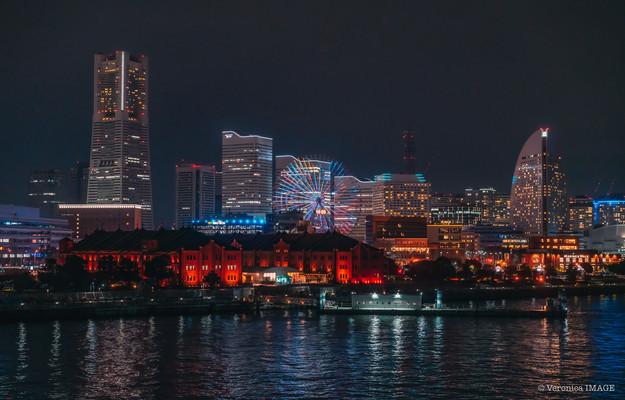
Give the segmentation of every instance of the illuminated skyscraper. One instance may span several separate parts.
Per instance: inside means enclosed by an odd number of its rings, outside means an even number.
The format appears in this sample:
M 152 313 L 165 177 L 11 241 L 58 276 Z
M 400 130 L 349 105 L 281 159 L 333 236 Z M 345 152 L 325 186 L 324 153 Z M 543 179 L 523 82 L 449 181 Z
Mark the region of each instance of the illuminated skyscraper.
M 272 213 L 273 164 L 273 139 L 255 135 L 243 136 L 231 131 L 222 132 L 222 214 L 227 215 L 267 215 Z
M 145 56 L 135 57 L 124 51 L 119 51 L 113 54 L 96 54 L 94 60 L 94 107 L 92 125 L 92 138 L 87 203 L 96 204 L 138 204 L 142 206 L 142 228 L 153 229 L 152 191 L 151 184 L 149 147 L 148 101 L 148 61 Z
M 572 197 L 569 200 L 569 212 L 568 229 L 576 233 L 583 233 L 584 230 L 592 227 L 593 223 L 593 199 L 584 195 Z
M 193 221 L 208 219 L 216 215 L 215 205 L 216 195 L 216 174 L 214 166 L 191 164 L 176 165 L 176 228 L 189 227 Z
M 495 217 L 494 207 L 496 190 L 490 187 L 475 189 L 466 187 L 464 199 L 467 204 L 468 205 L 476 207 L 480 214 L 479 223 L 486 225 L 493 224 Z
M 566 220 L 566 206 L 565 201 L 566 189 L 565 176 L 561 165 L 562 161 L 560 156 L 549 154 L 547 150 L 548 128 L 538 130 L 531 135 L 523 147 L 518 157 L 512 181 L 510 208 L 510 218 L 512 227 L 531 235 L 545 236 L 549 234 L 557 233 L 564 228 Z
M 510 194 L 502 192 L 496 192 L 493 198 L 493 226 L 510 226 Z
M 472 225 L 478 224 L 482 219 L 482 214 L 481 210 L 471 197 L 467 202 L 467 195 L 463 196 L 459 194 L 433 194 L 430 199 L 431 221 L 432 224 L 449 224 Z
M 431 184 L 420 174 L 393 174 L 385 173 L 375 177 L 375 183 L 373 187 L 372 198 L 373 203 L 372 208 L 373 215 L 378 216 L 417 217 L 421 217 L 430 220 L 430 206 Z

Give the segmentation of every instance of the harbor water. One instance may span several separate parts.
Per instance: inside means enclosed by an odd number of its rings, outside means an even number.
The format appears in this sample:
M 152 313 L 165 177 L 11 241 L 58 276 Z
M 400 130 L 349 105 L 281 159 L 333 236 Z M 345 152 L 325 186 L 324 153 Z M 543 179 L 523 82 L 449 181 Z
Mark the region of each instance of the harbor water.
M 483 318 L 442 316 L 320 315 L 308 310 L 262 311 L 256 314 L 151 317 L 15 323 L 0 324 L 0 398 L 5 399 L 223 399 L 285 398 L 371 399 L 440 398 L 470 399 L 547 398 L 551 399 L 592 398 L 625 399 L 625 295 L 569 297 L 567 319 Z M 544 299 L 535 299 L 535 305 L 544 304 Z M 532 300 L 517 304 L 532 306 Z

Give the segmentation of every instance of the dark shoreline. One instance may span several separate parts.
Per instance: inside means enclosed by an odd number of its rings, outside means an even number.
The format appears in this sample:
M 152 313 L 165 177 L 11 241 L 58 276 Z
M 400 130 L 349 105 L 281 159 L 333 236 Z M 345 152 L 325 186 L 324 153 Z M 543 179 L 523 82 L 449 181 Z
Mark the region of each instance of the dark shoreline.
M 231 302 L 231 303 L 183 304 L 126 304 L 120 303 L 110 304 L 80 304 L 45 306 L 20 306 L 8 308 L 4 307 L 0 308 L 0 323 L 26 321 L 72 320 L 109 318 L 182 315 L 232 314 L 254 312 L 254 303 Z
M 78 319 L 135 317 L 174 315 L 192 315 L 254 313 L 261 309 L 317 309 L 312 306 L 303 306 L 295 302 L 291 304 L 275 304 L 269 307 L 261 302 L 226 300 L 206 300 L 199 298 L 190 298 L 179 301 L 171 299 L 149 302 L 142 298 L 135 300 L 122 299 L 100 302 L 54 302 L 20 303 L 20 298 L 27 302 L 32 293 L 19 294 L 12 292 L 9 300 L 5 293 L 4 302 L 0 307 L 0 323 L 6 323 L 24 321 L 74 320 Z M 597 286 L 569 286 L 532 288 L 442 288 L 444 302 L 449 304 L 473 301 L 483 301 L 515 299 L 557 297 L 559 290 L 565 289 L 568 297 L 619 294 L 625 293 L 625 284 L 612 284 Z M 428 288 L 418 289 L 411 285 L 410 292 L 423 292 L 423 303 L 434 303 L 436 296 L 436 288 Z M 365 291 L 391 292 L 399 290 L 406 293 L 408 287 L 388 285 L 368 286 Z M 282 293 L 286 287 L 278 287 L 273 290 L 269 287 L 264 287 L 263 292 Z M 49 295 L 51 299 L 55 295 Z
M 558 291 L 564 289 L 569 297 L 577 296 L 598 295 L 608 295 L 625 293 L 625 285 L 621 284 L 612 284 L 614 285 L 591 286 L 561 286 L 533 288 L 498 288 L 494 289 L 474 288 L 442 288 L 443 293 L 443 297 L 446 302 L 463 301 L 497 300 L 510 299 L 539 298 L 554 298 L 558 296 Z M 429 292 L 435 300 L 435 289 L 424 290 L 424 296 Z

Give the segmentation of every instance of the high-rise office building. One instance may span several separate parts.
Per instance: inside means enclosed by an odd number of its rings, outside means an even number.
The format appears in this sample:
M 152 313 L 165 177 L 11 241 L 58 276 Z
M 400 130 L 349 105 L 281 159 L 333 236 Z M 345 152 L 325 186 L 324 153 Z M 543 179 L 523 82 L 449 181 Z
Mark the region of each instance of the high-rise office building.
M 58 205 L 67 202 L 67 179 L 65 170 L 58 168 L 50 169 L 29 171 L 28 196 L 27 203 L 29 207 L 34 207 L 39 209 L 42 216 L 58 216 Z
M 89 176 L 89 162 L 77 162 L 69 171 L 68 194 L 68 203 L 75 204 L 86 204 L 87 192 Z
M 148 99 L 148 60 L 145 56 L 136 57 L 124 51 L 119 51 L 113 54 L 96 54 L 94 60 L 94 105 L 92 125 L 92 136 L 87 203 L 94 204 L 139 204 L 142 208 L 142 228 L 152 229 L 153 225 L 152 194 L 149 147 Z
M 493 198 L 493 226 L 510 226 L 510 194 L 505 192 L 496 192 Z
M 593 199 L 584 195 L 572 197 L 569 200 L 568 229 L 578 234 L 582 233 L 587 229 L 592 227 L 593 223 Z
M 467 201 L 465 196 L 458 194 L 435 194 L 431 196 L 430 204 L 431 218 L 431 224 L 447 224 L 476 225 L 482 220 L 482 214 L 480 208 L 472 201 Z
M 430 202 L 431 184 L 427 182 L 423 176 L 419 174 L 393 174 L 385 173 L 375 177 L 375 182 L 372 195 L 373 203 L 372 211 L 374 216 L 422 217 L 430 221 Z
M 480 213 L 479 223 L 486 225 L 493 225 L 495 218 L 495 199 L 496 189 L 490 187 L 476 189 L 470 188 L 465 189 L 465 194 L 464 199 L 467 205 L 475 207 Z
M 212 217 L 216 215 L 215 204 L 216 196 L 215 192 L 216 180 L 215 166 L 192 164 L 176 165 L 176 228 L 190 227 L 193 221 L 204 220 Z
M 251 215 L 258 216 L 262 214 L 267 215 L 272 213 L 273 165 L 273 139 L 254 135 L 243 136 L 231 131 L 224 131 L 222 135 L 222 214 L 227 215 Z
M 547 150 L 548 129 L 541 128 L 532 134 L 525 143 L 518 157 L 516 164 L 512 181 L 510 207 L 511 226 L 528 234 L 542 236 L 558 233 L 564 228 L 566 220 L 566 206 L 565 202 L 566 188 L 565 177 L 560 156 L 549 154 Z

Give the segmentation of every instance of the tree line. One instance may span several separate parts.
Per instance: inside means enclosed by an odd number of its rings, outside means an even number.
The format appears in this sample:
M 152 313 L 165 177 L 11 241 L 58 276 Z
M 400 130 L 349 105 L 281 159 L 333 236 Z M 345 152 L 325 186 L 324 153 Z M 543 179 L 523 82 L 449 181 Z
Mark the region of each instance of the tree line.
M 85 260 L 77 256 L 68 256 L 62 266 L 54 259 L 47 259 L 44 267 L 32 272 L 28 272 L 12 277 L 9 283 L 13 289 L 18 291 L 27 290 L 68 291 L 96 291 L 102 289 L 116 288 L 127 289 L 135 288 L 139 285 L 157 287 L 164 285 L 175 285 L 176 277 L 174 272 L 171 268 L 169 257 L 165 256 L 158 256 L 146 262 L 142 272 L 137 262 L 127 258 L 123 258 L 118 261 L 109 255 L 100 259 L 97 271 L 92 272 L 88 270 Z
M 528 264 L 516 265 L 508 265 L 501 269 L 489 264 L 481 264 L 478 260 L 468 259 L 463 262 L 445 257 L 440 257 L 435 260 L 424 260 L 409 264 L 405 270 L 405 275 L 414 281 L 436 284 L 453 281 L 462 281 L 468 283 L 484 282 L 488 283 L 503 282 L 517 282 L 522 283 L 530 281 L 549 281 L 558 275 L 556 268 L 550 265 L 546 266 L 541 271 L 531 268 Z M 565 279 L 572 283 L 593 272 L 592 266 L 586 262 L 578 266 L 573 264 L 567 267 Z

